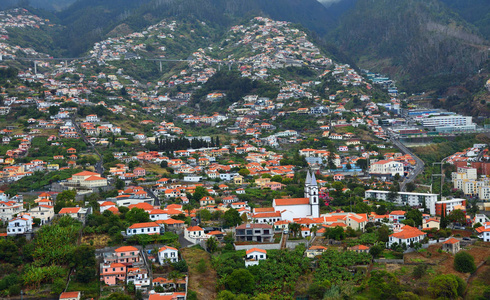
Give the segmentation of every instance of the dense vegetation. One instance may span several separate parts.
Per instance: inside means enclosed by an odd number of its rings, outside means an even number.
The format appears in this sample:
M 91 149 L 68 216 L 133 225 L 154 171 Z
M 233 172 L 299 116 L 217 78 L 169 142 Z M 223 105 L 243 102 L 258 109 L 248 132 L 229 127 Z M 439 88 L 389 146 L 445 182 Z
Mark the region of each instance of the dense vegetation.
M 241 77 L 239 73 L 235 71 L 219 71 L 207 81 L 203 88 L 198 90 L 192 95 L 191 104 L 196 106 L 203 112 L 222 112 L 233 103 L 242 99 L 245 95 L 254 93 L 262 97 L 274 98 L 279 93 L 279 87 L 272 84 L 257 80 Z M 205 96 L 212 92 L 221 92 L 225 94 L 225 97 L 209 103 L 205 103 Z
M 376 1 L 358 0 L 355 9 L 346 14 L 333 38 L 341 48 L 356 59 L 360 66 L 389 74 L 403 81 L 404 86 L 413 90 L 424 90 L 435 87 L 439 84 L 450 83 L 457 83 L 463 77 L 476 71 L 480 65 L 486 58 L 475 45 L 480 45 L 486 43 L 466 22 L 457 15 L 451 12 L 437 0 L 423 1 L 418 0 L 402 1 L 393 1 L 388 5 L 383 1 Z

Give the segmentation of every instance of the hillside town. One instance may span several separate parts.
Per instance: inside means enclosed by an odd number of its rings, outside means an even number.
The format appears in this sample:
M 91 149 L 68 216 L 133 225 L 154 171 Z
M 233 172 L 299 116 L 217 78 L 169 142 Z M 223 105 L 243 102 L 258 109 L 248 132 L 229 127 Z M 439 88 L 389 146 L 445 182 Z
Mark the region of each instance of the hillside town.
M 8 80 L 0 80 L 0 183 L 0 274 L 0 297 L 24 295 L 77 299 L 106 298 L 117 292 L 139 299 L 214 299 L 226 293 L 255 295 L 255 299 L 290 299 L 313 293 L 312 289 L 295 290 L 293 282 L 311 281 L 350 297 L 339 285 L 358 286 L 369 271 L 373 279 L 389 276 L 380 264 L 404 265 L 429 264 L 432 272 L 461 252 L 474 251 L 478 263 L 484 264 L 490 253 L 490 218 L 489 148 L 487 143 L 475 143 L 449 155 L 434 167 L 435 160 L 423 164 L 417 153 L 395 143 L 403 139 L 454 138 L 480 130 L 471 118 L 444 111 L 431 111 L 407 105 L 407 100 L 382 88 L 351 66 L 330 60 L 308 35 L 288 22 L 256 17 L 244 24 L 231 27 L 220 42 L 194 49 L 188 56 L 175 57 L 175 44 L 199 38 L 208 25 L 201 21 L 195 26 L 167 19 L 140 31 L 96 42 L 87 57 L 70 60 L 45 60 L 36 51 L 9 44 L 9 28 L 29 28 L 36 30 L 51 23 L 24 10 L 0 11 L 0 69 Z M 146 63 L 162 67 L 162 62 L 177 65 L 153 82 L 146 82 L 130 69 L 129 64 Z M 212 80 L 223 73 L 237 82 L 262 82 L 246 91 L 221 88 Z M 275 286 L 282 275 L 266 277 L 274 265 L 296 265 L 288 282 Z M 233 281 L 253 275 L 258 279 L 256 293 Z M 39 60 L 25 61 L 18 73 L 10 73 L 9 62 L 21 57 L 35 57 Z M 203 281 L 211 268 L 214 282 Z M 272 289 L 275 296 L 258 298 Z M 311 275 L 308 280 L 299 276 L 306 272 Z M 422 280 L 412 284 L 424 289 Z

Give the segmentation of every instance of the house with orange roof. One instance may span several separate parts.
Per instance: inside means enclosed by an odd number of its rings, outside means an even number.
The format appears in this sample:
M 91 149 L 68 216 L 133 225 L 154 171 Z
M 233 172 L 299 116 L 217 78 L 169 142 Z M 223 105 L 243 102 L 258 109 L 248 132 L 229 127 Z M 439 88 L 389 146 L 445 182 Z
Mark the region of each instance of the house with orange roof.
M 126 280 L 126 284 L 133 283 L 135 287 L 136 291 L 146 287 L 149 287 L 150 283 L 150 279 L 148 275 L 148 271 L 146 267 L 142 267 L 138 266 L 139 267 L 132 266 L 134 267 L 128 267 L 127 271 Z
M 181 291 L 186 289 L 188 279 L 186 275 L 184 278 L 170 279 L 159 277 L 153 279 L 153 286 L 159 286 L 163 288 L 165 292 L 170 292 L 174 291 L 181 290 Z M 177 300 L 177 297 L 173 298 Z
M 154 209 L 149 212 L 149 214 L 150 220 L 154 221 L 161 220 L 165 220 L 169 219 L 168 211 L 160 209 Z
M 490 222 L 484 222 L 482 226 L 475 228 L 475 230 L 477 233 L 479 238 L 483 240 L 485 242 L 490 242 Z
M 256 213 L 252 215 L 252 222 L 255 223 L 260 223 L 275 224 L 275 222 L 280 221 L 282 220 L 281 213 L 282 212 L 276 211 L 274 212 L 268 212 Z
M 77 173 L 67 180 L 68 186 L 79 186 L 83 187 L 92 188 L 107 186 L 107 179 L 100 176 L 100 174 L 98 173 L 87 171 L 82 171 L 84 172 Z
M 52 204 L 50 205 L 41 204 L 41 201 L 38 206 L 32 207 L 28 212 L 33 218 L 37 218 L 41 220 L 41 224 L 36 224 L 39 225 L 43 225 L 47 223 L 53 219 L 55 214 L 54 211 L 54 207 Z
M 7 235 L 9 236 L 20 235 L 30 232 L 32 232 L 33 221 L 33 217 L 31 215 L 27 214 L 22 214 L 8 221 L 7 231 Z
M 130 210 L 134 208 L 137 208 L 142 209 L 149 213 L 155 209 L 151 204 L 144 202 L 139 202 L 141 203 L 133 204 L 129 205 L 128 207 Z
M 84 208 L 80 207 L 63 207 L 58 213 L 59 216 L 67 215 L 74 219 L 84 222 L 87 216 L 92 213 L 92 207 L 88 207 Z
M 436 218 L 430 218 L 426 219 L 423 219 L 422 222 L 422 226 L 423 230 L 435 229 L 438 230 L 440 229 L 440 220 Z
M 126 275 L 127 269 L 126 265 L 119 263 L 103 263 L 101 264 L 100 273 L 100 281 L 102 281 L 107 285 L 115 285 L 119 283 L 121 283 L 125 284 L 126 279 Z
M 254 265 L 258 265 L 260 260 L 265 260 L 267 257 L 267 251 L 263 249 L 257 248 L 252 248 L 246 251 L 245 266 L 246 267 L 252 266 Z
M 388 247 L 391 247 L 395 242 L 399 245 L 406 244 L 408 248 L 409 247 L 414 243 L 421 243 L 424 238 L 426 237 L 426 233 L 416 228 L 412 227 L 408 225 L 406 225 L 402 227 L 400 231 L 394 233 L 389 236 Z
M 205 233 L 204 234 L 204 229 L 198 226 L 191 226 L 184 229 L 184 238 L 189 241 L 194 243 L 198 241 L 199 240 L 206 239 L 207 237 Z
M 405 216 L 406 212 L 404 211 L 398 210 L 396 210 L 389 213 L 389 221 L 392 223 L 399 223 L 404 220 L 405 220 Z
M 19 202 L 10 200 L 6 201 L 0 201 L 0 221 L 7 221 L 13 218 L 14 216 L 15 215 L 20 213 L 24 211 L 23 205 L 23 201 Z
M 363 245 L 354 245 L 356 246 L 349 247 L 348 250 L 353 251 L 359 253 L 368 253 L 370 249 L 370 247 Z
M 100 209 L 100 213 L 102 213 L 106 210 L 113 207 L 116 208 L 116 204 L 114 202 L 110 201 L 105 201 L 103 202 L 99 205 Z
M 81 296 L 81 292 L 79 291 L 75 291 L 71 292 L 64 292 L 60 294 L 59 300 L 80 300 Z
M 174 292 L 170 293 L 150 293 L 149 298 L 148 300 L 185 300 L 186 298 L 186 293 L 184 292 Z
M 158 224 L 162 224 L 168 228 L 169 230 L 174 229 L 180 229 L 184 227 L 185 226 L 185 222 L 182 220 L 178 220 L 170 218 L 166 220 L 159 220 L 155 222 Z
M 152 235 L 156 234 L 158 235 L 161 233 L 162 227 L 157 224 L 158 223 L 152 222 L 145 222 L 143 223 L 136 223 L 128 227 L 127 231 L 126 229 L 126 234 L 129 236 L 140 234 L 145 234 Z
M 459 240 L 452 237 L 443 242 L 442 245 L 442 251 L 445 251 L 453 254 L 453 255 L 460 251 L 461 247 L 460 246 L 460 240 Z
M 345 221 L 346 225 L 354 229 L 355 230 L 359 230 L 364 231 L 366 225 L 368 221 L 367 214 L 362 214 L 350 213 L 345 217 L 346 223 Z
M 201 198 L 199 201 L 201 207 L 208 205 L 214 205 L 215 203 L 215 199 L 209 196 L 204 196 L 206 197 Z
M 164 246 L 159 249 L 158 253 L 158 257 L 160 265 L 165 265 L 171 263 L 175 263 L 179 261 L 178 252 L 176 248 L 168 246 Z
M 289 226 L 289 224 L 292 222 L 285 220 L 279 220 L 274 223 L 274 231 L 283 231 L 288 230 Z
M 322 255 L 322 253 L 328 250 L 328 248 L 323 246 L 312 246 L 305 251 L 307 257 L 310 258 L 314 258 Z

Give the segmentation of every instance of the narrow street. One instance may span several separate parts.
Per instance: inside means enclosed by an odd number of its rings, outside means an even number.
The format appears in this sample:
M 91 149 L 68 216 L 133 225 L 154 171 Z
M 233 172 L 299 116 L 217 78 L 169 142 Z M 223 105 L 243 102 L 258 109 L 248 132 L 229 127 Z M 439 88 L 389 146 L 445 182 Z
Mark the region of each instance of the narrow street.
M 76 121 L 76 117 L 72 116 L 71 118 L 73 125 L 80 136 L 88 147 L 91 147 L 93 152 L 99 157 L 99 161 L 96 163 L 95 168 L 96 172 L 102 175 L 104 171 L 103 164 L 103 158 L 96 148 L 87 138 L 81 129 Z

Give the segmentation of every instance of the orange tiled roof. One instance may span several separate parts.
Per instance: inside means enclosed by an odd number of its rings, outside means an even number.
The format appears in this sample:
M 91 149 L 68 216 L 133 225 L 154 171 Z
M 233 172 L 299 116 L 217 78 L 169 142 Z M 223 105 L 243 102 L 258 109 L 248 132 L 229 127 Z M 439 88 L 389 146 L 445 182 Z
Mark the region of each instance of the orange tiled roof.
M 276 205 L 279 206 L 299 205 L 301 205 L 309 204 L 309 198 L 292 198 L 288 199 L 274 199 Z

